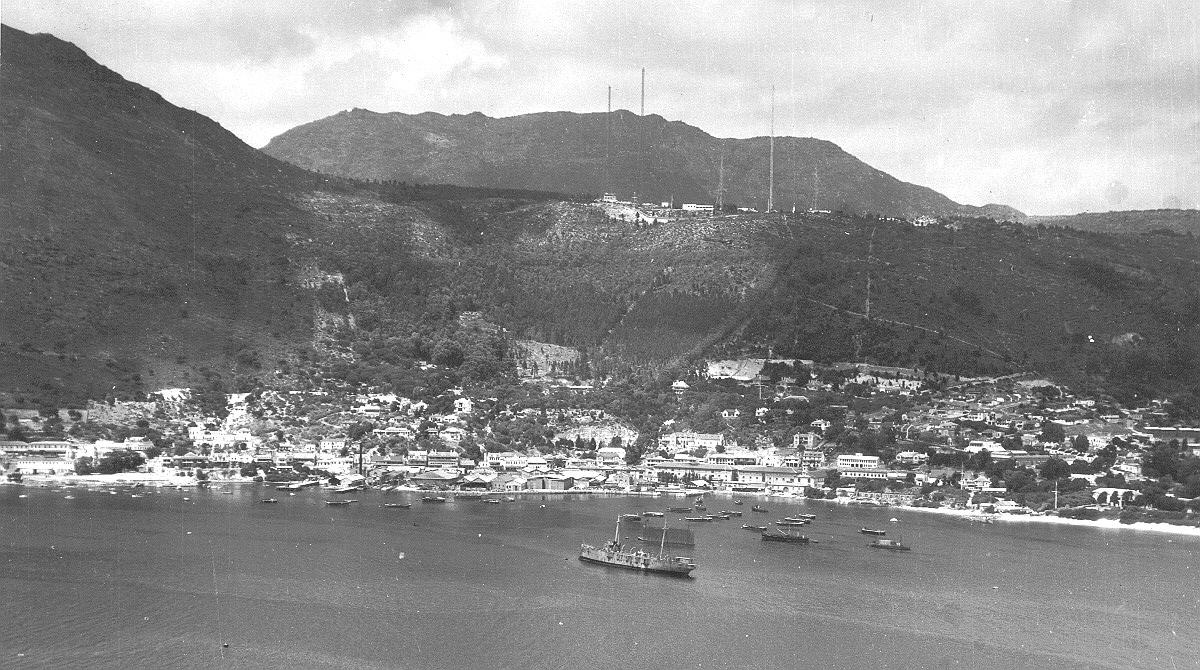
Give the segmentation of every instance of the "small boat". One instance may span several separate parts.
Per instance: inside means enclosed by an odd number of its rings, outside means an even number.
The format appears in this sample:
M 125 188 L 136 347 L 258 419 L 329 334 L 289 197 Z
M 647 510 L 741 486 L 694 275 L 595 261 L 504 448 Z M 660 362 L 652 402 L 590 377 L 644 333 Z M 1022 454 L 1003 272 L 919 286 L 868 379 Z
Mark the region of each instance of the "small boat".
M 383 503 L 380 507 L 389 508 L 400 508 L 407 509 L 411 507 L 411 504 L 407 503 Z
M 782 519 L 774 522 L 773 523 L 778 526 L 792 527 L 805 526 L 808 522 L 801 520 L 794 520 Z
M 769 511 L 764 507 L 756 504 L 752 506 L 751 510 L 755 512 L 760 512 L 765 513 Z
M 681 507 L 676 506 L 672 507 L 668 507 L 666 511 L 671 512 L 680 513 L 693 511 L 691 507 Z
M 709 516 L 703 516 L 699 517 L 685 517 L 683 521 L 692 522 L 709 522 L 713 521 L 713 518 Z
M 277 503 L 279 499 L 273 498 L 266 498 L 259 501 L 262 503 Z
M 641 515 L 637 514 L 624 514 L 620 515 L 621 519 L 629 521 L 636 521 L 640 522 L 642 519 Z
M 803 544 L 815 543 L 817 541 L 811 539 L 807 536 L 792 532 L 775 529 L 768 529 L 761 532 L 761 540 L 768 541 Z
M 796 514 L 792 517 L 812 521 L 816 519 L 816 514 Z
M 705 511 L 707 510 L 706 506 L 703 505 L 698 503 L 693 508 L 697 511 Z
M 795 515 L 797 516 L 792 516 L 784 517 L 783 520 L 793 522 L 807 523 L 811 523 L 811 519 L 803 517 L 805 516 Z
M 447 500 L 447 498 L 443 496 L 423 496 L 420 500 L 424 503 L 445 503 Z
M 909 546 L 905 545 L 899 540 L 893 540 L 884 538 L 875 540 L 868 544 L 869 547 L 875 549 L 881 549 L 893 551 L 908 551 L 912 549 Z
M 72 495 L 66 495 L 62 497 L 65 499 L 73 499 L 76 497 Z
M 490 504 L 499 504 L 503 501 L 497 498 L 486 498 L 488 499 L 483 499 L 483 502 Z
M 874 529 L 863 527 L 859 529 L 861 534 L 874 535 L 881 536 L 886 535 L 887 530 L 878 529 Z
M 736 511 L 722 510 L 718 513 L 724 515 L 736 516 L 740 517 L 744 514 L 740 511 Z
M 727 520 L 731 518 L 731 515 L 727 513 L 720 513 L 713 515 L 707 515 L 711 518 L 718 520 Z
M 339 505 L 349 505 L 353 500 L 346 499 L 348 500 L 326 500 L 324 501 L 326 505 L 336 506 Z
M 900 519 L 893 517 L 889 519 L 890 524 L 891 523 L 898 523 Z
M 746 530 L 763 531 L 767 530 L 768 527 L 759 525 L 743 524 L 741 527 Z
M 643 511 L 641 516 L 648 517 L 653 517 L 657 518 L 664 517 L 664 513 L 660 512 L 650 511 Z
M 742 505 L 744 504 L 742 500 L 737 498 L 734 498 L 732 502 L 733 502 L 734 505 Z

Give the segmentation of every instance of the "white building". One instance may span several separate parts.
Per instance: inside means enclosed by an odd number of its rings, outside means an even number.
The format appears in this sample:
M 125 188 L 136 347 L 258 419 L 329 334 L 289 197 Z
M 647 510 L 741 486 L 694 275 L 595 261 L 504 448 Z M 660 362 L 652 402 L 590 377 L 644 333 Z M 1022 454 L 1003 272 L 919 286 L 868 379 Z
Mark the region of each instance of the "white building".
M 861 453 L 857 453 L 852 455 L 840 455 L 837 457 L 836 466 L 839 471 L 846 470 L 876 470 L 880 468 L 880 458 L 877 456 L 865 456 Z
M 661 437 L 659 441 L 659 447 L 671 453 L 688 452 L 700 447 L 710 450 L 714 450 L 724 442 L 723 436 L 719 434 L 706 434 L 691 432 L 674 432 Z

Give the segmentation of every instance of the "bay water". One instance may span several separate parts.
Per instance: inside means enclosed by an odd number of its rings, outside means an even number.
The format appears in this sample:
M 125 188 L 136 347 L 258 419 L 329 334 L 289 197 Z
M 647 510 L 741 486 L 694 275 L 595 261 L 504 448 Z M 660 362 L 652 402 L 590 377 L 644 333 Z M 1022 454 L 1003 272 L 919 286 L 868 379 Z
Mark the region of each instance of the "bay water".
M 668 547 L 669 553 L 695 556 L 693 579 L 646 575 L 577 561 L 580 542 L 599 544 L 612 536 L 617 516 L 685 504 L 678 498 L 570 495 L 524 496 L 496 505 L 466 498 L 426 505 L 413 493 L 356 492 L 353 505 L 326 506 L 336 495 L 309 488 L 293 495 L 260 485 L 235 485 L 227 489 L 98 489 L 27 486 L 0 486 L 0 668 L 597 668 L 951 668 L 1200 668 L 1200 538 L 1141 531 L 1000 522 L 988 525 L 898 508 L 866 508 L 747 496 L 742 519 L 694 524 L 695 548 Z M 818 515 L 804 530 L 817 544 L 764 543 L 741 523 L 764 524 L 795 512 Z M 913 548 L 909 553 L 871 550 L 860 527 L 884 528 Z M 708 510 L 735 509 L 728 498 L 709 497 Z M 636 545 L 637 524 L 625 524 L 620 532 Z M 384 508 L 384 502 L 411 502 L 411 508 Z M 666 513 L 671 526 L 683 525 L 680 514 Z M 768 514 L 750 512 L 752 502 L 769 507 Z

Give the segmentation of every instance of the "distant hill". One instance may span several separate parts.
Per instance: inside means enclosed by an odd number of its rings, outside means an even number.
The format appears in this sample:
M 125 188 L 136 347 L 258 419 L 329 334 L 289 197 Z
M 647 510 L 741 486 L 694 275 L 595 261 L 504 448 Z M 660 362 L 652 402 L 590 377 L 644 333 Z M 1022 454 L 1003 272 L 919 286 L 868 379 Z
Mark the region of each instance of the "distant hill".
M 47 34 L 31 34 L 3 25 L 0 76 L 0 298 L 0 348 L 4 352 L 6 381 L 25 387 L 105 389 L 131 387 L 173 370 L 243 357 L 243 362 L 267 366 L 272 345 L 307 340 L 312 312 L 289 283 L 293 270 L 289 238 L 307 235 L 312 219 L 284 196 L 312 176 L 249 147 L 212 120 L 169 103 L 160 96 L 98 64 L 77 47 Z
M 1128 233 L 1164 232 L 1195 235 L 1200 234 L 1200 210 L 1161 209 L 1100 212 L 1089 212 L 1071 215 L 1043 216 L 1030 216 L 1026 222 L 1031 225 L 1059 226 L 1094 232 L 1122 234 Z
M 266 153 L 310 170 L 364 180 L 447 183 L 487 187 L 507 187 L 593 195 L 609 192 L 645 201 L 716 203 L 723 173 L 724 203 L 765 210 L 769 179 L 769 138 L 719 139 L 685 123 L 621 110 L 609 114 L 552 112 L 493 119 L 480 113 L 463 115 L 379 113 L 356 108 L 294 128 L 275 138 L 263 149 Z M 830 142 L 811 138 L 779 137 L 775 139 L 775 208 L 782 210 L 810 208 L 911 217 L 923 214 L 977 216 L 1022 220 L 1022 213 L 998 204 L 979 208 L 961 205 L 928 188 L 903 182 L 860 161 Z

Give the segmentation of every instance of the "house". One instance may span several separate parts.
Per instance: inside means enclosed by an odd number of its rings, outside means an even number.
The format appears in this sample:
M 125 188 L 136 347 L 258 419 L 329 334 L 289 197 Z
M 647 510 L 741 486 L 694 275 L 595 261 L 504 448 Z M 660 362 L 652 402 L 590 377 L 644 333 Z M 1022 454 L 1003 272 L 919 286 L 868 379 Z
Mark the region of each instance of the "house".
M 454 400 L 454 413 L 463 413 L 470 414 L 473 410 L 473 406 L 472 402 L 469 398 L 459 397 Z
M 919 465 L 928 461 L 928 456 L 924 453 L 912 451 L 904 451 L 896 454 L 895 458 L 895 462 L 907 465 Z
M 740 409 L 735 408 L 733 409 L 727 409 L 722 411 L 721 415 L 724 420 L 731 420 L 737 418 L 739 418 L 741 414 Z
M 681 395 L 691 387 L 685 382 L 681 380 L 678 380 L 672 384 L 672 389 L 677 395 Z
M 528 464 L 528 460 L 525 455 L 517 452 L 509 451 L 502 452 L 486 452 L 484 455 L 484 462 L 485 466 L 496 470 L 517 470 L 524 469 Z
M 817 431 L 822 434 L 829 429 L 832 425 L 832 423 L 826 420 L 822 419 L 818 419 L 811 422 L 810 426 Z
M 662 436 L 659 440 L 659 448 L 672 453 L 688 452 L 701 447 L 710 450 L 714 450 L 725 441 L 721 434 L 709 434 L 689 432 L 676 432 Z
M 596 456 L 596 460 L 598 464 L 609 466 L 619 466 L 625 464 L 627 453 L 625 449 L 620 447 L 607 446 L 597 449 Z
M 467 436 L 467 431 L 462 428 L 455 426 L 448 426 L 438 432 L 438 437 L 444 441 L 451 444 L 457 444 L 462 441 L 463 438 Z
M 793 449 L 802 450 L 810 450 L 815 448 L 819 440 L 819 436 L 813 432 L 808 432 L 804 433 L 799 433 L 793 436 L 793 441 L 792 445 Z

